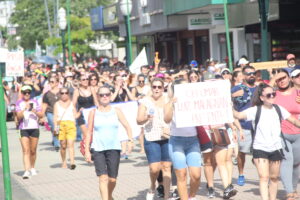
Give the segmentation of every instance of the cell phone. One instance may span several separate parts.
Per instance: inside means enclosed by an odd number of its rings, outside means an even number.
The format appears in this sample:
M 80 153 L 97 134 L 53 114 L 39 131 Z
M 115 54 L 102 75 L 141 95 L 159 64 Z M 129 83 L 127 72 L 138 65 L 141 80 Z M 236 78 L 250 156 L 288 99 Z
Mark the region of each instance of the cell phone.
M 33 108 L 33 103 L 28 104 L 30 105 L 29 111 L 31 111 Z

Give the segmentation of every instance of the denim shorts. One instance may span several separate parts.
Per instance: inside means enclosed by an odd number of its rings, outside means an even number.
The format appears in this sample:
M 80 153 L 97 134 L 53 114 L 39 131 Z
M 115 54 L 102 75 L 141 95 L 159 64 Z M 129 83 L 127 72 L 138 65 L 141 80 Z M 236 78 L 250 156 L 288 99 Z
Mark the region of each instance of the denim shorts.
M 197 137 L 186 137 L 172 136 L 169 140 L 169 151 L 170 157 L 173 163 L 173 167 L 176 169 L 182 169 L 188 167 L 201 167 L 202 165 L 202 160 L 199 143 Z
M 168 147 L 168 140 L 151 141 L 147 141 L 145 137 L 144 141 L 144 145 L 145 151 L 147 158 L 149 164 L 164 161 L 168 161 L 170 162 L 171 160 L 169 156 Z

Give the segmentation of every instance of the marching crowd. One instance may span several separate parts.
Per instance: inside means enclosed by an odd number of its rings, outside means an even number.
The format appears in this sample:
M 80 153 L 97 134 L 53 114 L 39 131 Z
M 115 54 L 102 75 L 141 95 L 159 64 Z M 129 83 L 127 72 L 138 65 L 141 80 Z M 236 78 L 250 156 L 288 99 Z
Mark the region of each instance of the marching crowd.
M 20 134 L 20 140 L 23 152 L 24 173 L 23 180 L 38 174 L 35 168 L 36 154 L 39 136 L 39 126 L 43 125 L 51 131 L 53 148 L 60 153 L 62 162 L 60 167 L 75 170 L 74 149 L 74 141 L 81 141 L 81 151 L 87 162 L 94 162 L 96 174 L 99 178 L 99 187 L 102 200 L 111 200 L 117 179 L 120 159 L 127 159 L 133 147 L 134 135 L 130 124 L 121 109 L 114 107 L 113 103 L 132 101 L 138 102 L 138 110 L 136 120 L 140 132 L 138 138 L 141 148 L 141 153 L 145 153 L 149 164 L 150 186 L 145 199 L 152 200 L 156 196 L 166 199 L 194 200 L 199 188 L 202 167 L 207 183 L 207 194 L 209 198 L 215 198 L 214 179 L 214 170 L 218 169 L 224 189 L 223 198 L 228 199 L 236 195 L 238 191 L 234 188 L 234 184 L 242 186 L 246 183 L 247 173 L 244 169 L 247 154 L 253 155 L 252 161 L 258 171 L 260 195 L 262 200 L 276 200 L 279 177 L 284 185 L 287 200 L 294 200 L 298 198 L 297 187 L 299 175 L 300 153 L 300 120 L 300 68 L 294 55 L 288 54 L 286 69 L 269 69 L 269 80 L 263 80 L 260 71 L 252 67 L 245 56 L 240 59 L 232 71 L 213 60 L 208 60 L 205 65 L 200 65 L 194 60 L 187 64 L 172 66 L 165 60 L 155 59 L 152 66 L 146 65 L 140 67 L 140 74 L 133 74 L 124 63 L 104 58 L 97 60 L 92 59 L 64 67 L 57 65 L 47 65 L 35 63 L 28 59 L 26 63 L 25 76 L 16 78 L 10 86 L 4 80 L 5 98 L 7 106 L 13 107 L 13 117 Z M 211 80 L 230 80 L 234 122 L 225 124 L 178 128 L 176 124 L 174 109 L 177 100 L 173 85 L 209 81 Z M 119 123 L 124 126 L 128 139 L 120 142 L 118 135 Z M 237 163 L 239 174 L 237 183 L 232 182 L 233 163 Z M 67 150 L 70 157 L 70 164 L 66 160 Z M 82 113 L 88 110 L 87 117 Z M 221 143 L 216 137 L 221 137 Z M 186 184 L 189 177 L 190 183 Z

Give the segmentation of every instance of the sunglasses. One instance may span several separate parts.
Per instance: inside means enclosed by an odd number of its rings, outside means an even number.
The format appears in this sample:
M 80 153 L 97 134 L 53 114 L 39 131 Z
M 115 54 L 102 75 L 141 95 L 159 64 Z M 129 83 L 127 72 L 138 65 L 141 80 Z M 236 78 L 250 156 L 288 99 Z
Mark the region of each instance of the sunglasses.
M 249 76 L 255 76 L 256 74 L 256 72 L 245 72 L 244 75 Z
M 60 92 L 61 95 L 68 95 L 70 93 L 68 92 Z
M 103 93 L 98 95 L 101 97 L 108 97 L 112 94 L 108 93 Z
M 162 86 L 158 86 L 154 85 L 151 87 L 154 89 L 162 89 Z
M 194 78 L 195 79 L 199 78 L 197 77 L 199 76 L 190 76 L 190 79 Z
M 32 93 L 29 91 L 25 91 L 21 93 L 25 95 L 30 95 Z
M 227 71 L 226 71 L 221 74 L 223 75 L 227 75 L 231 73 Z
M 89 79 L 81 79 L 81 81 L 87 81 Z
M 146 80 L 140 80 L 137 82 L 142 83 L 146 82 L 144 81 Z
M 127 74 L 123 74 L 122 77 L 127 77 Z
M 277 97 L 276 96 L 276 92 L 271 92 L 273 93 L 269 93 L 264 96 L 268 99 Z
M 300 73 L 297 75 L 292 77 L 295 78 L 299 78 L 300 77 Z
M 92 81 L 93 80 L 98 80 L 95 78 L 91 78 L 90 80 Z

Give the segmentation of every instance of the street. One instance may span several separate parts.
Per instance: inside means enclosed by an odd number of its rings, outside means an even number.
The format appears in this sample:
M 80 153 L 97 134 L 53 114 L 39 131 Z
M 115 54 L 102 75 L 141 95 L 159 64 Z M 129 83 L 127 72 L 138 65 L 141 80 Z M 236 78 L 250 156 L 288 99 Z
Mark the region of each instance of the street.
M 50 143 L 50 133 L 41 128 L 41 134 L 38 148 L 36 169 L 38 170 L 39 174 L 27 180 L 22 180 L 23 169 L 21 147 L 18 138 L 18 134 L 14 127 L 14 123 L 8 122 L 8 135 L 10 155 L 10 161 L 13 197 L 14 200 L 93 200 L 100 199 L 100 194 L 98 188 L 98 183 L 93 166 L 85 162 L 79 151 L 79 143 L 76 143 L 76 153 L 75 157 L 77 166 L 76 170 L 64 169 L 60 168 L 60 154 L 54 150 Z M 139 154 L 139 145 L 136 145 L 134 150 L 127 160 L 122 160 L 120 166 L 119 175 L 117 185 L 113 196 L 115 200 L 141 200 L 145 199 L 146 193 L 150 183 L 148 172 L 147 161 L 145 155 Z M 248 156 L 246 167 L 246 185 L 242 187 L 234 185 L 238 191 L 237 196 L 231 199 L 242 200 L 252 200 L 259 199 L 259 193 L 257 173 Z M 198 199 L 208 199 L 206 196 L 206 181 L 202 172 L 202 181 L 200 189 L 197 196 Z M 216 194 L 216 199 L 221 199 L 222 191 L 222 187 L 217 171 L 216 174 L 215 182 Z M 279 189 L 278 199 L 284 199 L 284 194 L 281 183 Z M 0 185 L 0 199 L 4 199 L 3 183 L 1 180 Z M 233 183 L 236 183 L 237 172 L 237 168 L 234 166 Z M 2 181 L 2 167 L 0 176 Z M 137 140 L 135 143 L 138 144 Z

